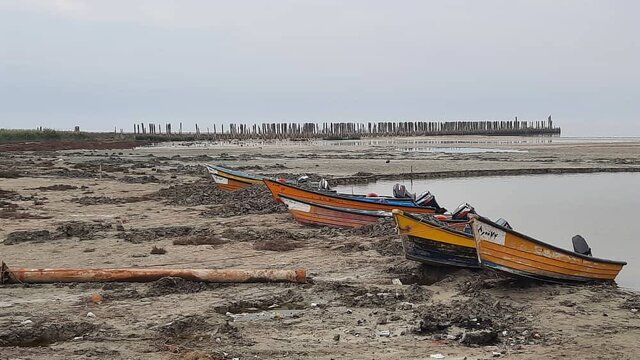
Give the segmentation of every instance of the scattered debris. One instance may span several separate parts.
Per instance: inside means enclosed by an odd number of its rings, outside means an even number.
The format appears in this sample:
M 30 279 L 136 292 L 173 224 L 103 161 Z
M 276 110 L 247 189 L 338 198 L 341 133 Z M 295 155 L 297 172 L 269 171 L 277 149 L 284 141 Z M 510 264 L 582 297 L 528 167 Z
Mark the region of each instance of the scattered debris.
M 167 253 L 167 250 L 161 247 L 158 247 L 154 245 L 151 250 L 150 253 L 150 254 L 157 255 L 162 255 Z

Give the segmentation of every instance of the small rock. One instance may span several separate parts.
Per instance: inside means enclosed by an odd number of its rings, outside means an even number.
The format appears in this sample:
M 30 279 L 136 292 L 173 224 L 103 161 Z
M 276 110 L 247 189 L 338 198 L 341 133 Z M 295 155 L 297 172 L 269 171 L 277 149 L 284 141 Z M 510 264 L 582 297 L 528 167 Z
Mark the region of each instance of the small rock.
M 117 224 L 116 227 L 116 231 L 121 231 L 119 232 L 125 231 L 125 229 L 123 225 L 121 224 Z
M 444 355 L 440 353 L 435 353 L 437 354 L 432 354 L 431 353 L 430 358 L 437 359 L 444 359 L 445 357 Z
M 542 337 L 541 334 L 540 334 L 536 332 L 537 333 L 533 333 L 532 336 L 535 339 L 540 339 Z
M 635 313 L 639 310 L 634 308 L 632 309 L 631 310 L 632 313 Z
M 316 307 L 319 305 L 316 303 L 311 303 L 310 306 L 312 307 Z
M 497 339 L 498 335 L 495 331 L 489 330 L 480 330 L 476 331 L 465 332 L 462 336 L 460 342 L 466 345 L 491 345 L 495 343 Z
M 381 330 L 383 331 L 379 331 L 378 335 L 382 337 L 390 337 L 391 333 L 389 330 Z
M 352 314 L 352 310 L 348 309 L 346 311 L 347 314 Z
M 395 278 L 393 279 L 392 280 L 392 284 L 395 285 L 403 285 L 400 279 Z
M 507 335 L 508 337 L 508 332 L 509 331 L 505 330 L 502 332 L 502 336 L 506 337 Z
M 503 354 L 502 353 L 494 351 L 492 351 L 492 356 L 495 357 L 499 357 Z
M 86 315 L 86 316 L 91 318 L 95 318 L 97 316 L 92 312 L 88 312 Z
M 340 340 L 340 334 L 336 334 L 333 336 L 333 340 L 337 342 L 338 341 Z
M 19 324 L 22 325 L 28 325 L 33 323 L 33 321 L 28 319 L 23 321 Z

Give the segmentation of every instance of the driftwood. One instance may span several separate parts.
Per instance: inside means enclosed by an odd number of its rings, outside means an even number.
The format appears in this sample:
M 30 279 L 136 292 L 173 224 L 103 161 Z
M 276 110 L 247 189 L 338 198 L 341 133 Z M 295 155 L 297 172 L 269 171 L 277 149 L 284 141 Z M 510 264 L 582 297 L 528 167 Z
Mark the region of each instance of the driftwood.
M 242 283 L 265 282 L 293 282 L 302 283 L 306 282 L 306 271 L 301 269 L 293 270 L 268 269 L 260 270 L 220 269 L 170 269 L 124 268 L 86 269 L 54 268 L 33 269 L 27 268 L 10 269 L 3 261 L 0 273 L 0 284 L 25 283 L 85 282 L 150 282 L 165 277 L 179 277 L 187 280 L 218 283 Z

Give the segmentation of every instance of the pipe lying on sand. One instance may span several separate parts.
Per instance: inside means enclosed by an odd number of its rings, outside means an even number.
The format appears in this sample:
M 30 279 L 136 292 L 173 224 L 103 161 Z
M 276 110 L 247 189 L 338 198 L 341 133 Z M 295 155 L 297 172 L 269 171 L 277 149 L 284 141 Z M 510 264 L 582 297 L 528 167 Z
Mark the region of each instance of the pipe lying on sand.
M 302 269 L 290 270 L 269 269 L 259 270 L 217 269 L 156 269 L 134 268 L 88 269 L 80 269 L 50 268 L 36 269 L 24 268 L 10 269 L 3 261 L 0 271 L 0 284 L 23 283 L 85 282 L 150 282 L 165 277 L 176 277 L 188 280 L 216 283 L 245 283 L 268 282 L 293 282 L 302 283 L 306 282 L 306 271 Z

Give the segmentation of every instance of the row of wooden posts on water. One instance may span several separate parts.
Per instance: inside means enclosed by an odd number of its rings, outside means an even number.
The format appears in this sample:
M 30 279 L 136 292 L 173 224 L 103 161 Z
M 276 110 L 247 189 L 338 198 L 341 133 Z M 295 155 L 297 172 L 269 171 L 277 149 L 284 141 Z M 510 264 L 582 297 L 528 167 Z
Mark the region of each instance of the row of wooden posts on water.
M 457 121 L 435 122 L 377 122 L 359 123 L 351 122 L 329 123 L 292 123 L 232 124 L 208 127 L 204 132 L 197 123 L 194 132 L 183 132 L 181 122 L 177 132 L 173 131 L 171 123 L 166 123 L 163 130 L 160 124 L 148 123 L 138 123 L 133 126 L 135 136 L 149 138 L 167 136 L 180 138 L 180 136 L 203 139 L 319 139 L 336 139 L 389 136 L 466 135 L 560 135 L 561 129 L 554 126 L 550 116 L 546 121 L 520 121 L 516 118 L 512 121 Z

